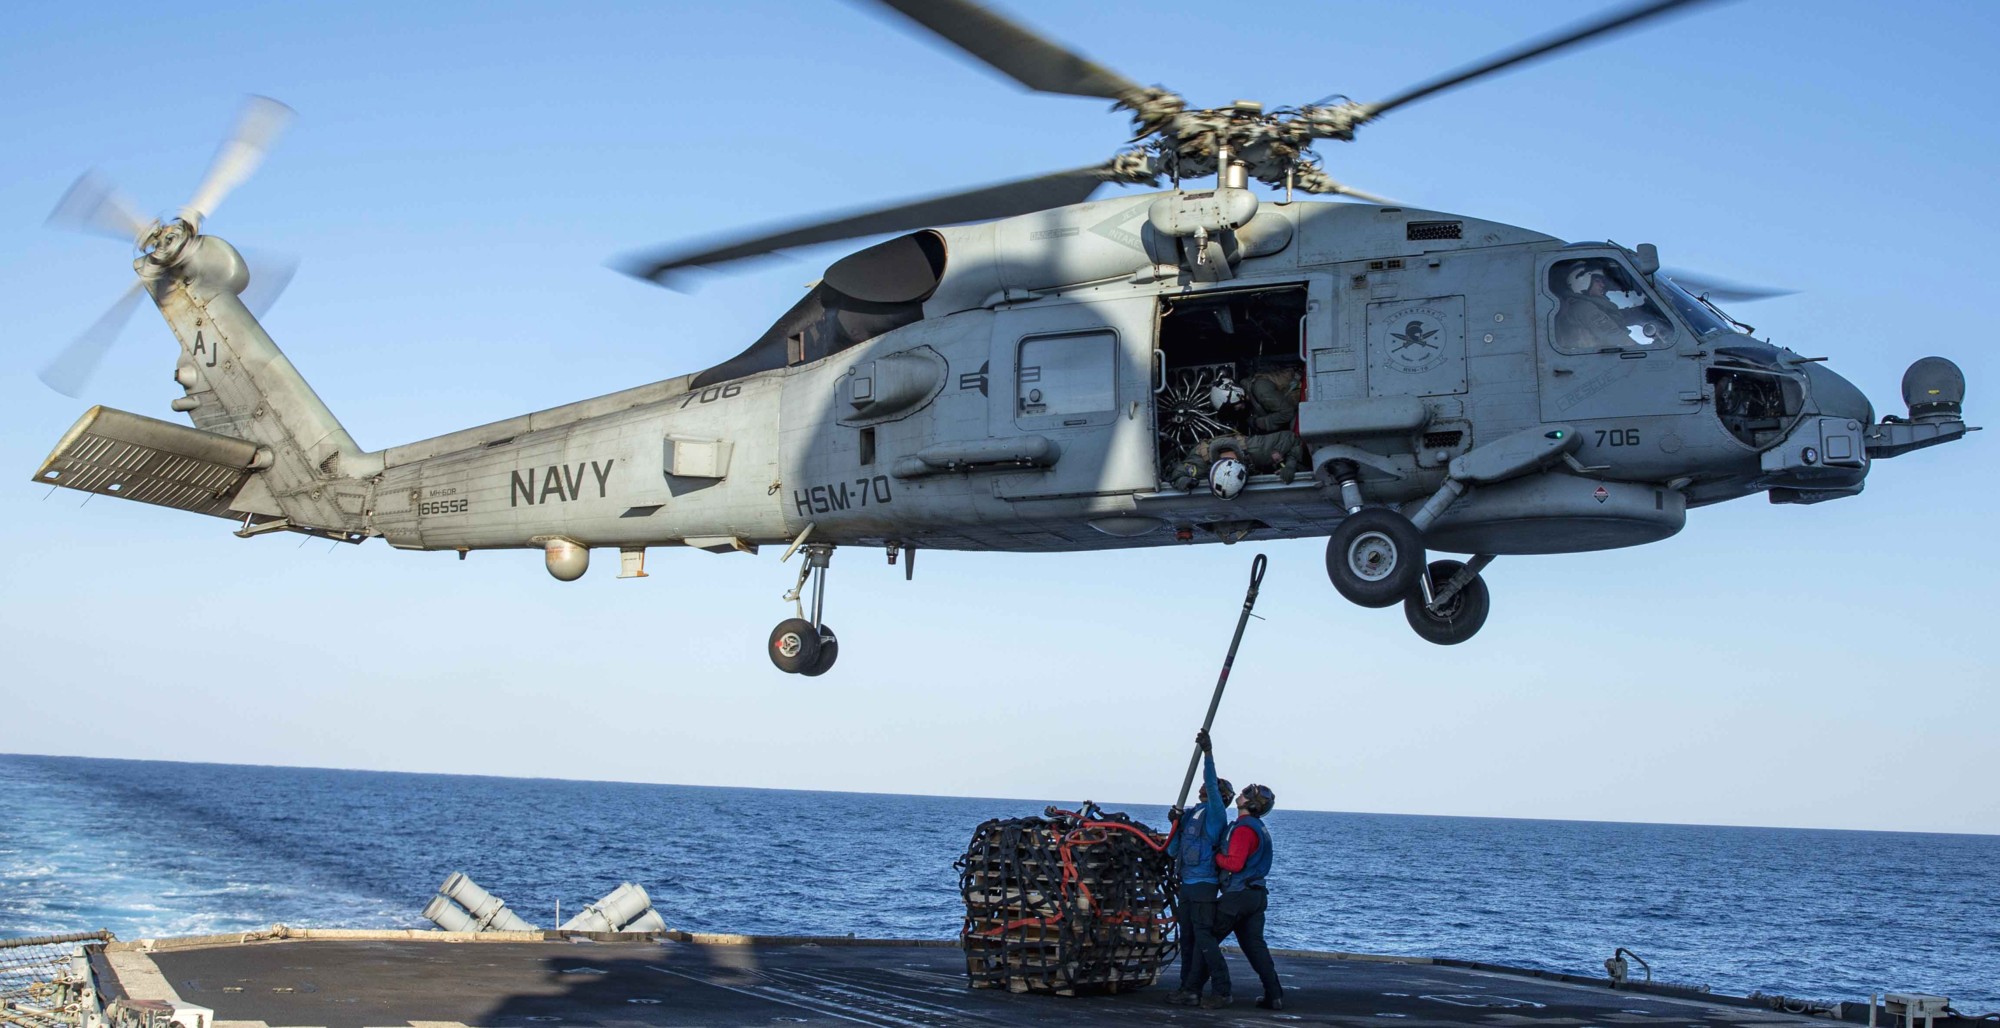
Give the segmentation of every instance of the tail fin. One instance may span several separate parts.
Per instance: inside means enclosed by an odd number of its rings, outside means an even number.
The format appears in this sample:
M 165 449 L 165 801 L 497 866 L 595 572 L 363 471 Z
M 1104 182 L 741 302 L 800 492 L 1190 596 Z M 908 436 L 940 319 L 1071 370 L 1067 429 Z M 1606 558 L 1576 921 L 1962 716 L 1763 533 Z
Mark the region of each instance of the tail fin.
M 380 470 L 380 455 L 365 455 L 241 301 L 250 276 L 239 252 L 218 237 L 194 235 L 165 255 L 158 249 L 137 261 L 140 278 L 182 346 L 175 377 L 187 393 L 172 406 L 188 414 L 198 429 L 255 444 L 260 468 L 246 481 L 233 510 L 283 516 L 295 527 L 339 532 L 361 532 L 368 492 L 367 477 Z

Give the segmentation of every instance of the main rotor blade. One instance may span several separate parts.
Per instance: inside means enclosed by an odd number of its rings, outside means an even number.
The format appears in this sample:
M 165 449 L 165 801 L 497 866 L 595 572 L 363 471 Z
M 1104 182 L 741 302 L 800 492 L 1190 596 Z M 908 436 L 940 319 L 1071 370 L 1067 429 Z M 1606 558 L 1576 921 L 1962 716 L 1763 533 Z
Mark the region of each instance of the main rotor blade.
M 1690 293 L 1721 303 L 1744 303 L 1796 294 L 1796 290 L 1741 283 L 1674 268 L 1662 268 L 1658 274 L 1672 280 Z
M 1303 166 L 1295 170 L 1297 188 L 1310 193 L 1352 196 L 1366 202 L 1386 206 L 1396 206 L 1396 201 L 1349 186 L 1327 176 L 1320 168 L 1313 166 Z
M 134 282 L 120 298 L 92 325 L 58 352 L 54 358 L 38 372 L 38 377 L 52 389 L 72 398 L 78 398 L 108 351 L 130 319 L 142 294 L 142 283 Z
M 224 197 L 247 178 L 261 163 L 270 147 L 294 114 L 290 107 L 274 99 L 254 95 L 248 98 L 231 137 L 221 146 L 206 175 L 183 209 L 196 221 L 211 215 Z
M 1000 218 L 1083 201 L 1114 175 L 1109 164 L 1068 170 L 927 199 L 784 230 L 730 244 L 693 252 L 671 252 L 633 257 L 613 265 L 628 274 L 674 288 L 673 271 L 692 267 L 706 267 L 812 244 L 869 235 L 886 234 L 942 225 Z
M 120 239 L 128 243 L 135 243 L 152 227 L 149 221 L 137 213 L 106 177 L 91 169 L 79 176 L 48 216 L 46 223 L 50 226 Z
M 1631 27 L 1679 8 L 1710 0 L 1651 0 L 1653 1 L 1611 13 L 1557 36 L 1528 44 L 1397 94 L 1388 99 L 1363 106 L 1360 121 L 1369 120 L 1387 111 L 1516 65 L 1528 62 L 1591 39 Z
M 1044 92 L 1119 100 L 1145 92 L 1144 87 L 971 0 L 877 0 L 1029 88 Z

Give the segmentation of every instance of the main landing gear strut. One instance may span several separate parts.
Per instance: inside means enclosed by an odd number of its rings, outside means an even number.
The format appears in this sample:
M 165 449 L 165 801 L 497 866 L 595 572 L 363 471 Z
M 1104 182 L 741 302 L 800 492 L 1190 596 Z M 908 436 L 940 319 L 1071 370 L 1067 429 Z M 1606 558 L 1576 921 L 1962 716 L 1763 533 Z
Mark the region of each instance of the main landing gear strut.
M 1411 519 L 1392 507 L 1364 507 L 1355 468 L 1350 461 L 1335 461 L 1332 470 L 1347 514 L 1329 538 L 1326 556 L 1327 573 L 1334 587 L 1350 602 L 1375 609 L 1402 603 L 1408 623 L 1422 639 L 1443 646 L 1466 641 L 1480 630 L 1490 610 L 1490 594 L 1480 572 L 1494 559 L 1492 555 L 1477 555 L 1468 563 L 1447 559 L 1427 563 L 1422 532 L 1464 489 L 1444 488 Z
M 826 573 L 834 547 L 830 544 L 807 544 L 798 548 L 805 558 L 794 586 L 782 599 L 795 603 L 797 616 L 780 622 L 772 631 L 767 651 L 774 665 L 781 671 L 808 676 L 822 675 L 834 665 L 838 655 L 838 641 L 833 631 L 822 619 Z M 801 597 L 809 582 L 811 587 L 811 615 L 808 619 Z

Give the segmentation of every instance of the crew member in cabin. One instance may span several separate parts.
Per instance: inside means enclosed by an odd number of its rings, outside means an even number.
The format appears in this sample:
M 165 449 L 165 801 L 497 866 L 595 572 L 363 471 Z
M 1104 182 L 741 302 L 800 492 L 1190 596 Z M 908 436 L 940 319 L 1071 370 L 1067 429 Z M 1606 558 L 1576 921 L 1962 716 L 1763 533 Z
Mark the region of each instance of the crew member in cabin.
M 1255 433 L 1291 432 L 1295 427 L 1301 402 L 1302 370 L 1297 363 L 1284 363 L 1258 372 L 1251 377 L 1248 392 L 1250 430 Z
M 1178 490 L 1189 491 L 1205 481 L 1214 494 L 1221 499 L 1233 499 L 1240 494 L 1250 474 L 1245 441 L 1237 435 L 1220 435 L 1197 442 L 1171 470 L 1170 484 Z
M 1247 389 L 1225 376 L 1210 390 L 1210 403 L 1218 419 L 1237 428 L 1235 435 L 1221 437 L 1240 441 L 1244 458 L 1254 472 L 1276 474 L 1283 483 L 1290 484 L 1305 462 L 1300 440 L 1295 430 L 1302 389 L 1302 372 L 1294 362 L 1267 367 L 1251 376 Z
M 1189 813 L 1176 807 L 1169 813 L 1173 826 L 1169 834 L 1170 851 L 1174 856 L 1180 884 L 1177 905 L 1181 931 L 1180 987 L 1167 998 L 1174 1005 L 1195 1005 L 1199 1000 L 1199 982 L 1204 979 L 1202 936 L 1211 933 L 1222 882 L 1216 859 L 1221 851 L 1228 820 L 1227 809 L 1235 794 L 1229 780 L 1217 778 L 1208 736 L 1204 729 L 1195 738 L 1203 753 L 1203 784 L 1198 794 L 1199 805 Z
M 1302 368 L 1294 363 L 1284 363 L 1258 372 L 1251 377 L 1247 397 L 1249 430 L 1252 434 L 1248 442 L 1254 468 L 1277 474 L 1282 482 L 1290 484 L 1305 462 L 1296 428 L 1302 393 Z
M 1232 990 L 1229 972 L 1220 950 L 1221 941 L 1233 934 L 1241 950 L 1262 983 L 1263 993 L 1255 1004 L 1262 1009 L 1283 1010 L 1282 987 L 1263 936 L 1267 898 L 1266 879 L 1272 864 L 1272 838 L 1260 819 L 1271 810 L 1275 800 L 1272 790 L 1260 784 L 1246 785 L 1237 798 L 1238 815 L 1215 862 L 1224 875 L 1213 928 L 1203 935 L 1203 970 L 1213 987 L 1210 995 L 1199 1000 L 1202 1007 L 1217 1008 L 1230 1004 Z
M 1173 469 L 1170 481 L 1176 489 L 1190 490 L 1205 477 L 1219 497 L 1232 500 L 1242 490 L 1222 487 L 1213 473 L 1215 464 L 1224 459 L 1234 459 L 1244 464 L 1249 473 L 1276 474 L 1281 482 L 1290 484 L 1303 464 L 1299 436 L 1288 430 L 1245 437 L 1232 434 L 1220 435 L 1197 443 Z

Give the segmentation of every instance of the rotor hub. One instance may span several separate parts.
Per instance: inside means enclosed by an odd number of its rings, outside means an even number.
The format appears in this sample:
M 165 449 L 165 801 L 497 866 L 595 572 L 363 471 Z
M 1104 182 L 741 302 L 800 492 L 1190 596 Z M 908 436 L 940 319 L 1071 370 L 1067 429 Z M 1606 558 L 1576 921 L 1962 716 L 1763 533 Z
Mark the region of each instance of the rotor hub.
M 1178 181 L 1209 177 L 1225 171 L 1224 164 L 1241 164 L 1249 177 L 1275 187 L 1294 188 L 1311 193 L 1347 194 L 1367 197 L 1325 176 L 1310 145 L 1318 138 L 1352 140 L 1355 128 L 1373 115 L 1365 106 L 1347 100 L 1331 106 L 1311 105 L 1301 108 L 1282 108 L 1267 112 L 1260 102 L 1240 99 L 1223 108 L 1190 109 L 1180 96 L 1160 89 L 1148 89 L 1118 103 L 1116 107 L 1132 111 L 1134 138 L 1152 157 L 1155 170 Z
M 196 227 L 185 218 L 176 217 L 169 221 L 155 221 L 149 231 L 139 239 L 139 251 L 141 256 L 150 263 L 163 267 L 177 263 L 184 255 L 188 247 L 199 236 Z

